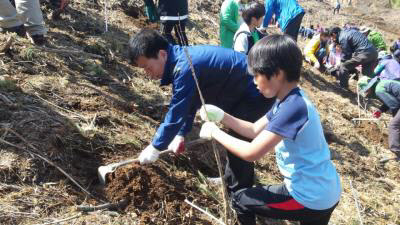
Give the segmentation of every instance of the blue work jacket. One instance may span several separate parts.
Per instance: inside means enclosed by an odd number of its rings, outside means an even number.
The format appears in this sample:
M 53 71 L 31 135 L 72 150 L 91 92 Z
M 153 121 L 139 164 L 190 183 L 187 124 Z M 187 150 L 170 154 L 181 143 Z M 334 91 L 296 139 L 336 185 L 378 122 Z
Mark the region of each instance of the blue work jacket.
M 288 24 L 298 15 L 302 13 L 304 13 L 304 9 L 300 6 L 296 0 L 266 0 L 265 3 L 265 8 L 266 12 L 263 23 L 263 27 L 268 27 L 269 22 L 274 14 L 275 14 L 277 20 L 282 31 L 285 31 Z
M 238 101 L 242 101 L 248 98 L 255 98 L 261 95 L 254 84 L 252 76 L 247 73 L 247 60 L 246 55 L 234 51 L 230 49 L 214 46 L 192 46 L 187 48 L 189 54 L 206 104 L 212 104 L 217 106 L 229 113 L 232 108 Z M 191 129 L 196 112 L 201 106 L 201 102 L 199 96 L 187 56 L 184 51 L 183 47 L 176 45 L 170 45 L 168 49 L 168 54 L 166 63 L 161 81 L 161 86 L 172 84 L 173 95 L 169 107 L 168 111 L 163 122 L 158 129 L 153 139 L 152 144 L 156 149 L 165 150 L 174 137 L 178 134 L 183 136 L 187 134 Z

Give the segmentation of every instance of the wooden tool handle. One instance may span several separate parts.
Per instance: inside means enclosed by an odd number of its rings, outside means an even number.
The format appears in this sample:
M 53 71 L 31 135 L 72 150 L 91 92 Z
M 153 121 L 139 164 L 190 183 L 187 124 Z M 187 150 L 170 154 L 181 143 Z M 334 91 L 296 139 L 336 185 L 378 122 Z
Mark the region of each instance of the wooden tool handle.
M 113 164 L 113 168 L 116 168 L 127 164 L 139 162 L 139 158 L 134 158 L 136 159 L 130 159 L 116 163 Z M 205 139 L 196 139 L 196 140 L 188 142 L 185 147 L 185 148 L 189 148 L 195 145 L 209 141 Z M 161 151 L 159 155 L 161 155 L 160 156 L 168 153 L 172 153 L 174 151 L 170 149 L 166 149 L 168 150 Z

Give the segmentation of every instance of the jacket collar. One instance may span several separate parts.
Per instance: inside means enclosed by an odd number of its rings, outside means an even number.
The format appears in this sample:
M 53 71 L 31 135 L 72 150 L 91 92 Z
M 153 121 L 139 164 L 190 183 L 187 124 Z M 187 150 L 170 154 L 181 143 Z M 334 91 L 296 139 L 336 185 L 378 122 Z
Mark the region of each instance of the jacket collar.
M 173 81 L 173 71 L 175 67 L 177 59 L 174 50 L 174 46 L 170 44 L 168 47 L 167 54 L 167 60 L 165 64 L 164 71 L 164 73 L 162 77 L 160 82 L 160 86 L 163 86 L 171 84 Z

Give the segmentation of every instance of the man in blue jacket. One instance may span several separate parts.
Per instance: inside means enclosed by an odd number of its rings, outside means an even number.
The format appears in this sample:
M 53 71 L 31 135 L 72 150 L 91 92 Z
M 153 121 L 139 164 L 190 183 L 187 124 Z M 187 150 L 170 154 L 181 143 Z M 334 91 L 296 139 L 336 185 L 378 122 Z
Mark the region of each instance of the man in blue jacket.
M 144 69 L 148 76 L 153 79 L 161 79 L 161 85 L 167 85 L 172 84 L 173 95 L 169 106 L 169 110 L 154 137 L 152 143 L 143 150 L 139 157 L 140 163 L 144 164 L 156 161 L 161 150 L 171 149 L 177 154 L 183 152 L 184 137 L 190 130 L 197 110 L 201 107 L 201 103 L 193 76 L 190 68 L 190 64 L 183 47 L 176 45 L 170 45 L 165 38 L 155 31 L 149 30 L 142 30 L 129 41 L 130 60 L 137 66 Z M 236 52 L 231 49 L 213 46 L 192 46 L 187 48 L 188 54 L 190 55 L 203 96 L 207 104 L 213 104 L 241 119 L 254 121 L 267 112 L 274 102 L 274 99 L 267 99 L 260 94 L 247 70 L 247 62 L 246 55 Z M 254 175 L 254 164 L 243 160 L 229 153 L 225 176 L 229 191 L 234 191 L 253 185 Z
M 356 66 L 362 65 L 362 69 L 361 73 L 366 76 L 372 77 L 377 60 L 378 56 L 377 50 L 367 38 L 367 37 L 355 29 L 342 29 L 338 27 L 333 27 L 335 28 L 330 29 L 330 35 L 333 42 L 340 45 L 342 52 L 341 64 L 339 68 L 337 76 L 340 81 L 340 86 L 344 88 L 348 88 L 348 82 L 350 73 L 355 70 Z
M 296 0 L 266 0 L 265 3 L 266 14 L 264 18 L 263 27 L 267 29 L 269 22 L 274 14 L 277 20 L 282 31 L 286 34 L 290 35 L 293 39 L 297 41 L 298 34 L 303 17 L 305 13 L 304 9 L 300 6 Z

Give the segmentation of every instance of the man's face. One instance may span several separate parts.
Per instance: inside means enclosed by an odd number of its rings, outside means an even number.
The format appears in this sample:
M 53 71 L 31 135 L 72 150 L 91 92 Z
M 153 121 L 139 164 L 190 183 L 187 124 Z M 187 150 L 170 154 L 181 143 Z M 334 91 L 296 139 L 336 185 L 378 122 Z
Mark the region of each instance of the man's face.
M 137 59 L 136 63 L 138 67 L 143 68 L 148 76 L 152 79 L 161 79 L 164 73 L 165 65 L 167 58 L 167 54 L 165 50 L 160 50 L 157 58 L 149 58 L 142 56 L 141 56 Z

